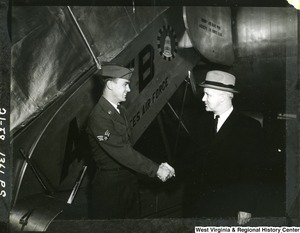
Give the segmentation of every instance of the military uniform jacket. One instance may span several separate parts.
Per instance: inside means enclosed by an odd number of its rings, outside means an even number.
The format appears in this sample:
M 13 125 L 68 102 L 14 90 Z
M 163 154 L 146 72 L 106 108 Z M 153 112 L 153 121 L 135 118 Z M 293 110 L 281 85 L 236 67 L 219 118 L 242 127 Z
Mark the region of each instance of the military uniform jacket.
M 136 172 L 153 177 L 156 175 L 158 168 L 158 164 L 149 159 L 134 149 L 130 141 L 129 130 L 125 115 L 124 118 L 121 111 L 121 114 L 102 96 L 89 116 L 88 125 L 86 130 L 88 135 L 93 157 L 96 163 L 97 167 L 104 169 L 113 169 L 123 167 L 128 168 Z

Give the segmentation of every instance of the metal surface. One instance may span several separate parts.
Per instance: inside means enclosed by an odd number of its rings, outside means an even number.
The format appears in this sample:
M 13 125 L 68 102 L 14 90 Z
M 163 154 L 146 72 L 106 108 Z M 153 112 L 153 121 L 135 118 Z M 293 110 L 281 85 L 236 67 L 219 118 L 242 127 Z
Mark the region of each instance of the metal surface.
M 65 96 L 54 103 L 46 110 L 34 121 L 29 124 L 23 132 L 15 136 L 12 142 L 14 162 L 13 195 L 13 207 L 19 199 L 34 194 L 43 193 L 43 189 L 32 172 L 27 168 L 27 164 L 23 159 L 18 150 L 21 148 L 28 152 L 28 156 L 39 168 L 47 178 L 54 189 L 54 191 L 70 189 L 71 190 L 76 178 L 73 174 L 77 175 L 82 167 L 82 158 L 88 151 L 87 147 L 84 152 L 80 146 L 86 142 L 80 140 L 76 145 L 76 154 L 72 154 L 72 151 L 65 150 L 69 139 L 72 144 L 74 140 L 74 135 L 68 135 L 69 127 L 77 129 L 79 135 L 86 120 L 86 119 L 97 100 L 99 96 L 99 92 L 100 86 L 96 79 L 86 80 L 82 77 L 81 87 L 78 91 L 78 86 L 75 86 L 65 93 Z M 71 158 L 70 163 L 74 162 L 71 167 L 64 167 L 64 161 Z M 61 180 L 62 171 L 67 169 L 68 175 Z M 77 125 L 70 124 L 77 121 Z M 95 71 L 91 70 L 89 75 Z M 27 187 L 31 187 L 29 190 Z
M 261 111 L 264 115 L 264 128 L 271 131 L 268 139 L 274 147 L 274 158 L 279 158 L 284 162 L 285 182 L 286 213 L 291 216 L 291 209 L 296 208 L 293 204 L 297 198 L 299 183 L 299 168 L 298 164 L 299 158 L 298 146 L 299 142 L 299 134 L 297 130 L 298 120 L 273 120 L 278 114 L 284 112 L 287 114 L 299 114 L 299 89 L 297 90 L 299 64 L 297 64 L 299 41 L 297 33 L 299 22 L 299 12 L 292 8 L 279 8 L 275 7 L 269 8 L 248 7 L 246 8 L 238 8 L 233 14 L 235 24 L 233 31 L 236 61 L 235 66 L 231 69 L 237 76 L 243 98 L 236 99 L 236 103 L 244 109 L 248 111 Z
M 94 53 L 91 48 L 91 47 L 79 25 L 76 18 L 75 18 L 74 14 L 69 6 L 67 6 L 67 8 L 69 11 L 79 31 L 82 37 L 90 52 L 96 64 L 96 67 L 99 69 L 101 69 L 101 64 L 97 59 L 94 54 Z
M 65 7 L 13 7 L 12 12 L 12 66 L 11 89 L 11 131 L 14 132 L 17 128 L 25 125 L 31 119 L 41 112 L 49 103 L 59 96 L 89 68 L 92 66 L 92 59 L 86 47 L 80 38 L 79 32 L 73 23 L 69 13 Z
M 247 8 L 239 8 L 235 14 L 236 16 L 234 32 L 236 42 L 235 47 L 237 57 L 245 57 L 256 56 L 257 58 L 276 57 L 286 57 L 286 46 L 288 46 L 296 31 L 295 23 L 296 10 L 288 8 L 265 8 L 249 7 Z M 297 56 L 297 50 L 293 50 L 291 55 Z
M 231 11 L 229 7 L 184 7 L 184 17 L 185 23 L 189 37 L 195 49 L 196 49 L 209 61 L 215 63 L 226 65 L 232 65 L 234 61 L 233 45 L 232 41 L 231 22 Z
M 62 201 L 56 199 L 50 196 L 44 195 L 34 195 L 19 201 L 18 205 L 15 206 L 11 211 L 9 222 L 9 227 L 12 232 L 16 232 L 37 231 L 41 232 L 46 231 L 52 221 L 62 212 L 65 207 L 66 203 Z
M 73 6 L 72 10 L 78 19 L 78 22 L 82 29 L 89 38 L 87 39 L 90 41 L 91 47 L 96 49 L 100 53 L 96 56 L 102 61 L 110 61 L 116 57 L 120 53 L 148 26 L 169 7 L 135 7 L 135 12 L 132 11 L 132 7 L 116 6 L 103 6 L 99 7 L 95 6 L 80 6 L 77 7 Z
M 71 193 L 67 202 L 68 204 L 72 204 L 73 201 L 76 195 L 83 180 L 85 173 L 87 169 L 87 166 L 84 166 L 79 178 L 76 182 Z
M 172 7 L 166 11 L 163 15 L 159 17 L 141 33 L 139 37 L 134 40 L 134 43 L 129 44 L 125 50 L 117 57 L 112 61 L 123 64 L 126 60 L 125 64 L 134 64 L 135 70 L 131 79 L 131 91 L 125 104 L 127 106 L 130 124 L 133 129 L 133 141 L 136 142 L 174 93 L 186 77 L 188 70 L 190 70 L 199 62 L 200 58 L 199 54 L 193 49 L 188 49 L 178 48 L 177 38 L 181 38 L 185 31 L 184 22 L 178 16 L 182 11 L 182 7 Z
M 141 31 L 168 7 L 139 7 L 133 15 L 130 7 L 100 7 L 95 6 L 91 7 L 72 7 L 72 11 L 78 25 L 85 36 L 86 41 L 90 46 L 90 51 L 87 47 L 67 7 L 48 6 L 18 7 L 14 6 L 12 10 L 12 67 L 11 90 L 11 132 L 15 132 L 25 126 L 31 120 L 43 111 L 47 106 L 67 89 L 85 72 L 93 66 L 93 59 L 89 52 L 93 51 L 96 60 L 106 61 L 110 61 L 120 53 Z
M 186 79 L 185 80 L 185 86 L 183 98 L 181 107 L 180 112 L 179 118 L 178 119 L 179 121 L 177 129 L 176 138 L 173 154 L 177 154 L 177 148 L 179 140 L 180 135 L 180 131 L 181 127 L 189 134 L 190 134 L 186 127 L 185 126 L 183 122 L 183 117 L 184 109 L 186 101 L 187 87 L 188 89 L 189 82 L 187 81 L 190 76 L 190 71 L 188 71 L 188 75 Z M 171 107 L 170 103 L 169 106 Z
M 29 164 L 30 167 L 35 176 L 44 190 L 44 191 L 46 194 L 50 194 L 54 192 L 53 188 L 51 186 L 43 174 L 33 162 L 29 159 L 25 153 L 21 147 L 19 151 L 25 160 L 27 164 Z
M 289 102 L 293 104 L 295 95 L 297 78 L 295 74 L 287 75 L 287 70 L 295 70 L 292 68 L 287 68 L 287 64 L 296 63 L 292 61 L 297 57 L 297 35 L 295 34 L 297 30 L 297 16 L 296 11 L 290 8 L 261 8 L 252 7 L 248 8 L 239 8 L 232 12 L 235 24 L 233 28 L 234 42 L 234 49 L 237 60 L 231 71 L 237 75 L 237 83 L 244 97 L 247 102 L 239 102 L 240 105 L 251 110 L 255 109 L 261 111 L 270 110 L 268 111 L 280 112 L 285 111 L 286 102 L 286 98 L 290 99 Z M 298 111 L 294 107 L 292 111 Z

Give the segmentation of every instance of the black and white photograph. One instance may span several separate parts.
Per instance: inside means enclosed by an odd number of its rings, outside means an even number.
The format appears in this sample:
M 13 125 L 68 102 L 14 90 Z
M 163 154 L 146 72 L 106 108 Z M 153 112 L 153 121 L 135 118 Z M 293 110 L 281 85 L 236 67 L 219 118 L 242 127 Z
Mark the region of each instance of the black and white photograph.
M 1 77 L 0 91 L 0 232 L 42 232 L 159 233 L 246 233 L 250 232 L 269 233 L 300 233 L 299 97 L 300 87 L 299 70 L 300 0 L 254 1 L 158 0 L 64 1 L 36 0 L 0 0 Z

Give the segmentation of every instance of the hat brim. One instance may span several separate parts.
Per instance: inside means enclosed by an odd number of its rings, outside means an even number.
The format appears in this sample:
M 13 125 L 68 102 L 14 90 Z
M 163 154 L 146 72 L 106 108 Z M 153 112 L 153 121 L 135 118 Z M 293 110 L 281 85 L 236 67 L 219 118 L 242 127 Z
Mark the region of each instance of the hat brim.
M 217 86 L 208 84 L 201 84 L 203 83 L 200 84 L 198 85 L 204 88 L 209 88 L 218 90 L 230 92 L 235 93 L 239 93 L 239 91 L 235 89 L 230 88 L 222 87 Z

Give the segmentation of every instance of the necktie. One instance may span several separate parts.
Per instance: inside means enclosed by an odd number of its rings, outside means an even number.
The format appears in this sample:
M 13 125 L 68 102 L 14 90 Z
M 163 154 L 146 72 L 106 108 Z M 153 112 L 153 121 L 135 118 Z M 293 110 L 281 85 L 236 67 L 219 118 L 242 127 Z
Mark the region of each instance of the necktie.
M 219 115 L 216 115 L 214 119 L 214 128 L 216 134 L 217 132 L 217 127 L 218 123 Z
M 127 121 L 124 111 L 123 106 L 119 105 L 117 107 L 119 111 L 120 116 L 123 118 L 127 125 Z
M 120 115 L 121 115 L 121 105 L 119 105 L 121 104 L 117 105 L 117 108 Z
M 125 111 L 126 111 L 124 107 L 122 105 L 118 105 L 118 108 L 120 112 L 121 117 L 124 119 L 126 125 L 128 137 L 131 138 L 132 138 L 132 134 L 131 136 L 132 133 L 129 125 L 127 119 Z

